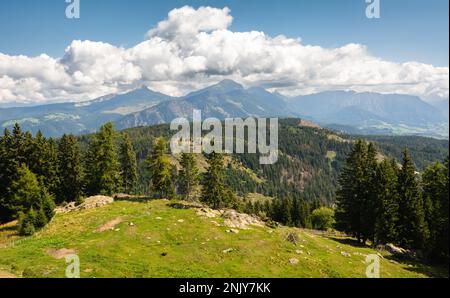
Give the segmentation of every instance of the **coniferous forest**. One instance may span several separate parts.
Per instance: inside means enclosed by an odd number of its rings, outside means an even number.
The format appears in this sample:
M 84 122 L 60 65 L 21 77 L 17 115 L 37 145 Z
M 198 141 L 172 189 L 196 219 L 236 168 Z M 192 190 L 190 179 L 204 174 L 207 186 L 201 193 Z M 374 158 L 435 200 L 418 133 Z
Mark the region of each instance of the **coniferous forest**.
M 392 243 L 421 253 L 424 258 L 448 261 L 448 195 L 449 189 L 448 166 L 448 142 L 412 137 L 408 141 L 408 148 L 399 148 L 406 140 L 382 138 L 380 146 L 374 137 L 370 141 L 347 136 L 323 129 L 300 127 L 296 119 L 282 120 L 280 131 L 280 159 L 275 165 L 260 166 L 258 155 L 245 154 L 229 155 L 213 153 L 206 155 L 186 154 L 171 156 L 168 144 L 171 133 L 165 125 L 116 131 L 111 123 L 104 124 L 97 133 L 78 137 L 65 135 L 58 139 L 46 138 L 39 132 L 35 136 L 16 125 L 12 131 L 6 129 L 0 139 L 0 223 L 18 219 L 19 234 L 31 235 L 46 225 L 54 217 L 54 206 L 71 202 L 82 203 L 84 197 L 95 195 L 111 195 L 122 193 L 169 199 L 178 199 L 201 202 L 215 209 L 232 208 L 245 213 L 258 215 L 270 225 L 282 224 L 289 226 L 322 230 L 336 229 L 356 238 L 361 243 L 373 245 Z M 256 192 L 271 199 L 255 200 L 250 197 Z

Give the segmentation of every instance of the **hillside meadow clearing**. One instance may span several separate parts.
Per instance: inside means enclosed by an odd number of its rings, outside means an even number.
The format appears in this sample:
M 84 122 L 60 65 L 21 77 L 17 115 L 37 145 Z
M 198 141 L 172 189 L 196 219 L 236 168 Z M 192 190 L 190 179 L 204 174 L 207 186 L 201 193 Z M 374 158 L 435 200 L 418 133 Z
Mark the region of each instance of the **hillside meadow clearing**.
M 350 278 L 366 278 L 366 255 L 379 253 L 372 248 L 354 246 L 351 239 L 322 237 L 310 231 L 284 227 L 274 229 L 264 226 L 252 226 L 248 229 L 231 229 L 225 225 L 222 217 L 210 218 L 199 215 L 197 209 L 174 208 L 173 203 L 162 199 L 142 202 L 118 201 L 100 208 L 81 210 L 56 215 L 48 226 L 31 237 L 20 237 L 16 235 L 14 223 L 0 226 L 0 277 L 65 277 L 66 264 L 65 255 L 76 254 L 80 261 L 80 274 L 81 278 L 108 277 L 225 277 L 237 277 Z M 396 260 L 386 252 L 382 252 L 380 272 L 382 278 L 448 277 L 448 271 L 444 268 L 431 267 L 411 261 Z M 299 236 L 296 244 L 286 240 L 286 234 L 293 231 Z

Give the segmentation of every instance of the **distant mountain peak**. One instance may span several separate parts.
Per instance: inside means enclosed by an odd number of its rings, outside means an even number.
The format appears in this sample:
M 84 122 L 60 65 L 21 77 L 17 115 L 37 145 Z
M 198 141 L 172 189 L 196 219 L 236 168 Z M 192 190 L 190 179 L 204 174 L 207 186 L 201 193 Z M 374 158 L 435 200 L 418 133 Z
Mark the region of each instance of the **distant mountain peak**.
M 244 87 L 240 84 L 230 79 L 224 79 L 214 86 L 219 86 L 223 88 L 228 90 L 239 89 L 244 89 Z

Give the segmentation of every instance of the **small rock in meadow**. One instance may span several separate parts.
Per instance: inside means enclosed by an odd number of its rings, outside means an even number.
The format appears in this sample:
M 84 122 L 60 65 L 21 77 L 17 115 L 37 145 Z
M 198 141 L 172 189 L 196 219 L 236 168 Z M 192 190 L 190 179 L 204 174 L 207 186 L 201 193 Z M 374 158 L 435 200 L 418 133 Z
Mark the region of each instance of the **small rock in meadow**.
M 225 231 L 228 233 L 232 233 L 237 234 L 239 233 L 239 230 L 235 229 L 230 229 Z
M 296 250 L 296 253 L 299 254 L 303 254 L 305 253 L 301 250 Z
M 212 222 L 215 226 L 220 227 L 221 226 L 218 222 L 214 221 L 211 221 L 211 224 Z
M 291 258 L 290 260 L 289 258 L 289 263 L 293 265 L 295 265 L 299 263 L 299 260 L 295 258 Z
M 233 251 L 233 248 L 229 248 L 222 251 L 224 253 L 229 253 Z
M 342 250 L 341 255 L 345 257 L 350 257 L 351 255 L 349 253 L 343 251 Z

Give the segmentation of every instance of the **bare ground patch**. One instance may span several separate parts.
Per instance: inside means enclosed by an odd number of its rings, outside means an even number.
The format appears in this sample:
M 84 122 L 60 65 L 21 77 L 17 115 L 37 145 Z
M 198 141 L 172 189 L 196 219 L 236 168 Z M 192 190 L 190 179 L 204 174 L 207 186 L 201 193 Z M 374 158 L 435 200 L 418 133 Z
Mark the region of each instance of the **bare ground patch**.
M 116 225 L 120 224 L 124 219 L 121 217 L 119 217 L 109 221 L 97 229 L 96 232 L 103 232 L 105 231 L 114 229 Z
M 69 255 L 75 254 L 76 253 L 75 250 L 71 249 L 61 248 L 63 249 L 47 249 L 47 254 L 48 254 L 56 259 L 60 259 L 64 258 Z

